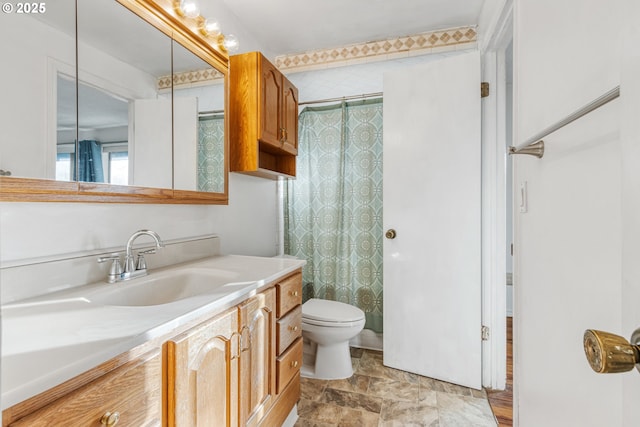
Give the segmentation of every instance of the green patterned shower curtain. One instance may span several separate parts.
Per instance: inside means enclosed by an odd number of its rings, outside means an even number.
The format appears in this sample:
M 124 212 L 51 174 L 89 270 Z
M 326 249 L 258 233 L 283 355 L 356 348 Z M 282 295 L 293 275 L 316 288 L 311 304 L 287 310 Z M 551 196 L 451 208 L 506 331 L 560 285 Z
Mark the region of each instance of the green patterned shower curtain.
M 224 192 L 224 114 L 216 114 L 216 115 L 200 117 L 198 123 L 197 181 L 198 191 L 211 192 Z
M 299 116 L 299 147 L 296 179 L 285 181 L 284 238 L 285 253 L 307 260 L 307 264 L 303 270 L 303 297 L 305 301 L 312 297 L 341 301 L 361 308 L 366 314 L 366 328 L 382 333 L 382 266 L 382 99 L 374 99 L 323 107 L 305 108 Z

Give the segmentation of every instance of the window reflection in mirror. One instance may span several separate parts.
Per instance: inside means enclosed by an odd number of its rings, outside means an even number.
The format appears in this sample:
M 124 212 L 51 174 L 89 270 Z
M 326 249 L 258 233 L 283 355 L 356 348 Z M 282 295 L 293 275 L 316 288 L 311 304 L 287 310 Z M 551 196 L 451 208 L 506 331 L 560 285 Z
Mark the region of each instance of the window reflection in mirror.
M 46 13 L 38 14 L 3 14 L 0 26 L 0 56 L 2 60 L 2 99 L 6 102 L 0 102 L 0 169 L 11 172 L 12 177 L 23 178 L 56 179 L 56 132 L 56 110 L 64 110 L 68 119 L 64 125 L 75 130 L 75 0 L 57 0 L 46 4 Z M 59 102 L 56 93 L 59 75 L 63 75 L 70 85 L 69 96 Z
M 71 97 L 75 98 L 75 82 L 59 75 L 58 80 L 58 124 L 57 141 L 56 180 L 75 180 L 78 172 L 81 181 L 102 182 L 120 185 L 128 185 L 128 136 L 129 104 L 127 100 L 78 81 L 78 103 L 83 106 L 82 115 L 82 127 L 75 129 L 75 108 L 71 111 L 66 111 L 64 105 L 69 103 L 67 99 Z M 92 147 L 95 148 L 96 166 L 76 169 L 76 158 L 86 160 L 88 154 L 93 155 Z M 77 148 L 75 142 L 78 136 L 80 141 Z
M 173 88 L 174 106 L 174 166 L 175 174 L 174 181 L 175 189 L 208 192 L 224 192 L 225 184 L 224 140 L 224 76 L 207 63 L 186 49 L 175 41 L 173 54 L 174 62 Z
M 78 0 L 78 138 L 75 170 L 79 181 L 163 188 L 172 188 L 172 107 L 170 87 L 161 88 L 159 77 L 171 74 L 171 39 L 113 0 Z

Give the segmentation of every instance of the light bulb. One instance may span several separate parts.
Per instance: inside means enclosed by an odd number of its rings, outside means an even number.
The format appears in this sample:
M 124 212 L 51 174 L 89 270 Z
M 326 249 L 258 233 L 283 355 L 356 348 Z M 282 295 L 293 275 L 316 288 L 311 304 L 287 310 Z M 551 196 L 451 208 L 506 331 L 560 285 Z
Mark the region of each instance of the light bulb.
M 180 0 L 180 8 L 185 16 L 189 18 L 197 18 L 200 13 L 199 6 L 195 0 Z
M 213 20 L 207 19 L 204 24 L 204 28 L 208 36 L 216 37 L 220 35 L 221 31 L 220 26 L 218 22 Z
M 228 34 L 230 35 L 225 35 L 224 38 L 223 45 L 226 50 L 230 53 L 236 52 L 239 48 L 239 42 L 236 36 L 232 34 Z

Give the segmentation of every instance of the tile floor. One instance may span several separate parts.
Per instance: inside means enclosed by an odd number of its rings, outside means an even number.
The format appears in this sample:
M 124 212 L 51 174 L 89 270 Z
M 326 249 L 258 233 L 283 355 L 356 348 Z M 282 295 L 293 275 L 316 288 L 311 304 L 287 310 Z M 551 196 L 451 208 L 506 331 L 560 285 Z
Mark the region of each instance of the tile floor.
M 352 348 L 352 359 L 354 367 L 354 374 L 351 378 L 343 380 L 318 380 L 302 378 L 301 387 L 301 398 L 298 404 L 298 420 L 295 427 L 367 426 L 414 426 L 447 427 L 454 426 L 493 427 L 497 425 L 484 391 L 478 391 L 382 366 L 382 352 Z

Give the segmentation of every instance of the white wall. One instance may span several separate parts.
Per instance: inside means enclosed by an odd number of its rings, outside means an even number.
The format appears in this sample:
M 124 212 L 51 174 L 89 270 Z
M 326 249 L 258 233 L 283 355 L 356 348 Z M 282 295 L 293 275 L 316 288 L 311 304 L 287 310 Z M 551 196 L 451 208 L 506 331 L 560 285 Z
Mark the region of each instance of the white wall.
M 208 234 L 220 234 L 222 241 L 221 249 L 223 253 L 249 254 L 267 256 L 275 255 L 277 238 L 276 182 L 237 174 L 230 174 L 230 206 L 168 205 L 99 204 L 69 203 L 0 203 L 0 263 L 18 260 L 51 256 L 124 245 L 132 232 L 142 228 L 148 228 L 158 232 L 164 240 Z
M 621 161 L 622 157 L 619 118 L 623 105 L 621 101 L 615 101 L 545 138 L 546 151 L 543 159 L 516 155 L 514 167 L 516 194 L 521 183 L 528 184 L 528 212 L 515 214 L 515 276 L 514 373 L 516 416 L 520 426 L 612 426 L 633 425 L 622 419 L 622 376 L 597 375 L 591 370 L 583 353 L 582 336 L 585 329 L 594 328 L 620 333 L 622 327 L 620 309 L 623 296 L 621 255 L 623 206 Z M 620 30 L 625 14 L 620 0 L 605 2 L 594 0 L 540 0 L 535 2 L 516 0 L 514 30 L 515 81 L 514 144 L 519 143 L 619 84 L 621 55 Z

